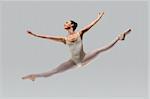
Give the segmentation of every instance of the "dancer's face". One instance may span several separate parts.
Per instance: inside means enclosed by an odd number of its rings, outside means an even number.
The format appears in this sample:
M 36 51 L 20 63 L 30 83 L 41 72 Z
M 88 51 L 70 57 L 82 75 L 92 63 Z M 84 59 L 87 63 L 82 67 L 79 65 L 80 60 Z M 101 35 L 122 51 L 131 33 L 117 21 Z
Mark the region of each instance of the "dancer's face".
M 68 29 L 72 28 L 73 24 L 72 25 L 70 21 L 68 21 L 64 23 L 64 29 L 68 30 Z

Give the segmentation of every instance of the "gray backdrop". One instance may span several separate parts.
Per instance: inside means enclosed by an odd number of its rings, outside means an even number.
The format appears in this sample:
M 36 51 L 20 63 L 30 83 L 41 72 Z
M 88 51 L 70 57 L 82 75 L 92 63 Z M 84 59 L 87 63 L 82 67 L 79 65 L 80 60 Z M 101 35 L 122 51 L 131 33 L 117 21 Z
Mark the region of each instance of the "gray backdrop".
M 80 2 L 58 1 L 56 2 L 4 2 L 2 6 L 2 77 L 2 88 L 3 96 L 33 96 L 39 97 L 58 96 L 60 97 L 69 96 L 106 97 L 117 96 L 127 96 L 131 97 L 136 96 L 141 97 L 146 95 L 147 81 L 148 41 L 147 6 L 146 2 L 112 2 L 92 1 Z M 35 38 L 26 34 L 27 29 L 40 34 L 51 35 L 67 35 L 66 31 L 64 31 L 63 26 L 64 22 L 71 19 L 78 22 L 79 26 L 77 30 L 81 29 L 84 26 L 89 23 L 97 17 L 98 12 L 102 12 L 103 10 L 105 13 L 104 17 L 90 30 L 84 35 L 84 48 L 87 53 L 95 49 L 103 46 L 107 44 L 111 41 L 120 33 L 130 28 L 133 30 L 130 35 L 127 36 L 126 40 L 122 42 L 118 42 L 118 44 L 110 50 L 101 54 L 90 64 L 83 68 L 75 69 L 44 79 L 45 78 L 38 79 L 34 82 L 27 80 L 22 80 L 21 77 L 27 74 L 43 72 L 54 67 L 67 60 L 70 56 L 68 48 L 65 45 L 46 40 Z

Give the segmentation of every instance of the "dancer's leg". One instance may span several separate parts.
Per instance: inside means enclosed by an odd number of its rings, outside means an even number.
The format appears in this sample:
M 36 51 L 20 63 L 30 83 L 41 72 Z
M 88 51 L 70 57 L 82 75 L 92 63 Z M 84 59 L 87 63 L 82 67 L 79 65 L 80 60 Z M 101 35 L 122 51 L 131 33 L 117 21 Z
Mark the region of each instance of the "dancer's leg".
M 63 72 L 74 67 L 75 65 L 75 63 L 71 60 L 69 60 L 61 64 L 57 67 L 49 71 L 42 73 L 32 74 L 22 77 L 22 79 L 29 79 L 33 81 L 38 77 L 48 77 L 53 75 L 57 73 Z
M 95 58 L 98 54 L 99 56 L 99 53 L 106 51 L 113 47 L 119 40 L 124 40 L 126 35 L 132 30 L 130 28 L 129 30 L 125 32 L 118 35 L 111 43 L 106 46 L 102 48 L 97 49 L 94 51 L 88 54 L 86 54 L 82 62 L 82 65 L 85 65 Z

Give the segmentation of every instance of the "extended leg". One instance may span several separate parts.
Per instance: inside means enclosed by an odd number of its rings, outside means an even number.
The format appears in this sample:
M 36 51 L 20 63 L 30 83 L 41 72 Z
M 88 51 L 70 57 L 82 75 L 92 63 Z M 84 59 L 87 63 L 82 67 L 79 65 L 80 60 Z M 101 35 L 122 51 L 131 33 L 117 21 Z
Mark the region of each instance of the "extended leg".
M 130 28 L 129 30 L 125 32 L 118 35 L 111 43 L 106 46 L 102 48 L 97 49 L 94 51 L 86 55 L 85 56 L 82 62 L 82 65 L 85 65 L 95 58 L 99 53 L 106 51 L 113 47 L 119 40 L 124 40 L 126 35 L 132 30 Z
M 61 64 L 57 67 L 49 71 L 43 73 L 33 74 L 32 74 L 22 77 L 22 79 L 29 79 L 33 81 L 36 79 L 34 78 L 41 77 L 48 77 L 53 75 L 57 73 L 63 72 L 74 67 L 75 65 L 75 63 L 71 60 L 69 60 Z

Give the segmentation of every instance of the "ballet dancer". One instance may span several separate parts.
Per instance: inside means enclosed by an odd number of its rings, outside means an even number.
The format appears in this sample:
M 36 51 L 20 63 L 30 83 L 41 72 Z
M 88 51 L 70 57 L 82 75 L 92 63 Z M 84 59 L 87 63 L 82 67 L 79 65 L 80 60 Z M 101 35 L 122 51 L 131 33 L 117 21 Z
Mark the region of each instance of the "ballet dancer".
M 69 47 L 71 54 L 71 58 L 65 62 L 61 64 L 53 69 L 51 69 L 48 71 L 42 73 L 38 73 L 32 74 L 22 77 L 22 79 L 28 79 L 34 81 L 35 81 L 36 78 L 43 77 L 49 77 L 55 74 L 60 73 L 72 68 L 78 67 L 82 67 L 84 66 L 92 60 L 102 52 L 106 51 L 111 48 L 119 41 L 120 41 L 124 40 L 126 36 L 131 30 L 132 29 L 128 29 L 128 30 L 124 32 L 119 34 L 112 42 L 105 46 L 101 48 L 99 48 L 89 53 L 85 53 L 84 49 L 83 48 L 83 41 L 82 41 L 84 33 L 85 33 L 90 29 L 101 19 L 104 14 L 104 12 L 100 13 L 98 13 L 98 15 L 95 20 L 94 20 L 89 24 L 87 25 L 79 31 L 77 32 L 74 30 L 76 29 L 78 24 L 75 22 L 71 20 L 68 21 L 64 23 L 64 29 L 67 30 L 68 34 L 67 36 L 48 36 L 38 35 L 34 33 L 30 32 L 32 31 L 27 31 L 27 33 L 35 37 L 43 38 L 48 40 L 52 40 L 58 42 L 60 42 L 68 46 L 70 46 Z

